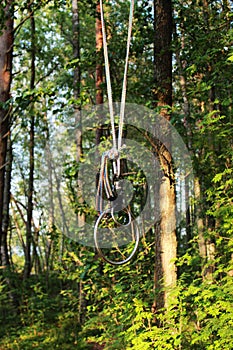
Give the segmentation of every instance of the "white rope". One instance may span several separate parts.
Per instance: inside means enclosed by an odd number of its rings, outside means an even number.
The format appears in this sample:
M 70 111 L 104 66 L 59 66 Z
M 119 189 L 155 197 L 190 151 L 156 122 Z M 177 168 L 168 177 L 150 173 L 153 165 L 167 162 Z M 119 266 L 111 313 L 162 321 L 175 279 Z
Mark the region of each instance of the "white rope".
M 120 115 L 119 128 L 118 135 L 118 149 L 119 151 L 122 145 L 123 128 L 125 111 L 126 92 L 127 88 L 127 76 L 129 59 L 129 55 L 131 39 L 133 23 L 134 7 L 134 0 L 131 0 L 130 10 L 129 19 L 128 36 L 127 43 L 127 47 L 125 63 L 124 78 L 123 77 L 122 94 L 121 100 Z
M 117 261 L 109 260 L 103 253 L 100 247 L 98 237 L 98 226 L 103 218 L 110 213 L 114 223 L 121 226 L 116 219 L 114 215 L 114 208 L 111 204 L 111 200 L 115 200 L 115 187 L 114 182 L 110 182 L 108 176 L 108 163 L 112 160 L 113 170 L 113 175 L 120 175 L 120 153 L 122 146 L 122 139 L 125 111 L 125 107 L 127 83 L 127 76 L 129 60 L 129 55 L 133 21 L 134 5 L 134 0 L 131 0 L 130 7 L 129 22 L 126 55 L 121 99 L 120 112 L 118 135 L 118 144 L 116 139 L 114 111 L 113 104 L 111 82 L 107 42 L 104 20 L 103 1 L 100 0 L 100 6 L 103 40 L 105 67 L 108 100 L 110 117 L 112 130 L 113 144 L 113 149 L 102 154 L 101 166 L 99 180 L 97 191 L 96 204 L 97 210 L 100 214 L 95 224 L 94 235 L 95 247 L 102 258 L 107 262 L 113 265 L 121 265 L 129 262 L 136 252 L 139 242 L 140 236 L 139 229 L 135 221 L 132 221 L 131 213 L 129 208 L 125 208 L 129 218 L 129 222 L 125 226 L 131 225 L 132 234 L 134 235 L 135 243 L 133 250 L 129 256 L 121 261 Z M 103 189 L 109 202 L 109 208 L 104 210 L 103 205 Z M 112 184 L 114 187 L 110 188 Z
M 134 0 L 131 0 L 129 19 L 128 36 L 127 40 L 127 44 L 125 64 L 124 75 L 122 89 L 120 112 L 119 128 L 118 133 L 118 143 L 117 145 L 116 140 L 115 125 L 114 114 L 111 83 L 110 71 L 108 55 L 108 51 L 104 19 L 103 2 L 104 1 L 100 0 L 100 6 L 101 18 L 103 38 L 104 57 L 105 63 L 105 72 L 106 76 L 107 90 L 109 109 L 111 122 L 113 142 L 113 148 L 120 150 L 122 143 L 122 137 L 124 121 L 125 109 L 126 94 L 127 84 L 127 77 L 129 57 L 130 46 L 132 31 L 133 22 L 134 6 Z M 118 174 L 120 169 L 118 164 Z
M 102 25 L 103 42 L 104 54 L 105 66 L 105 70 L 107 86 L 107 90 L 109 109 L 110 116 L 112 131 L 113 142 L 113 146 L 116 150 L 117 147 L 116 138 L 115 128 L 114 117 L 113 103 L 112 94 L 111 82 L 110 71 L 108 55 L 108 51 L 106 35 L 104 20 L 103 2 L 100 0 L 101 23 Z

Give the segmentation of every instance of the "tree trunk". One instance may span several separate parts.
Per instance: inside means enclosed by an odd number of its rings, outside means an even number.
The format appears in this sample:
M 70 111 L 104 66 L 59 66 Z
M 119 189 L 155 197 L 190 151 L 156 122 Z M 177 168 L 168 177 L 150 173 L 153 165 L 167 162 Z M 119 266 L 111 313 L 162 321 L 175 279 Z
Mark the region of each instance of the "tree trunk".
M 103 37 L 101 20 L 100 5 L 99 0 L 96 7 L 96 55 L 97 59 L 96 64 L 96 105 L 100 105 L 104 103 L 103 96 L 103 88 L 102 90 L 103 81 Z M 96 145 L 97 145 L 101 142 L 101 138 L 103 135 L 103 129 L 101 126 L 97 128 L 96 133 Z M 99 116 L 100 122 L 101 125 L 101 115 Z
M 29 178 L 27 200 L 27 212 L 26 235 L 26 253 L 24 271 L 24 278 L 28 278 L 30 275 L 32 267 L 31 251 L 32 241 L 33 243 L 32 230 L 33 208 L 34 177 L 34 158 L 35 136 L 35 121 L 34 108 L 33 103 L 30 109 L 30 118 L 31 116 L 30 125 L 30 129 L 29 152 Z M 36 49 L 35 40 L 35 21 L 34 16 L 32 13 L 30 17 L 31 29 L 31 73 L 30 88 L 32 91 L 35 87 L 35 53 Z
M 169 288 L 175 286 L 177 277 L 175 261 L 177 249 L 176 228 L 176 205 L 175 186 L 171 155 L 168 149 L 164 149 L 163 145 L 158 145 L 158 156 L 160 160 L 161 168 L 163 172 L 160 184 L 159 192 L 160 198 L 160 223 L 156 225 L 155 231 L 156 237 L 155 287 L 158 291 L 158 296 L 154 306 L 156 310 L 168 306 L 169 292 Z M 154 47 L 155 67 L 155 98 L 157 107 L 161 107 L 160 110 L 161 115 L 168 120 L 170 119 L 169 108 L 172 104 L 172 54 L 171 50 L 172 28 L 172 6 L 170 0 L 155 0 L 154 4 L 155 14 L 155 43 Z
M 183 122 L 186 132 L 187 140 L 187 144 L 189 151 L 192 151 L 192 141 L 193 137 L 191 128 L 190 123 L 190 103 L 188 98 L 186 78 L 184 73 L 187 67 L 187 63 L 186 60 L 181 60 L 181 53 L 178 48 L 176 51 L 176 62 L 178 67 L 179 77 L 180 88 L 182 99 L 182 114 L 184 115 Z M 185 200 L 186 212 L 185 210 L 186 216 L 186 242 L 187 246 L 192 237 L 192 228 L 191 213 L 189 199 L 189 190 L 190 186 L 189 177 L 185 177 Z M 180 27 L 181 45 L 181 49 L 184 50 L 185 48 L 185 37 L 184 35 L 185 31 L 181 22 Z M 174 34 L 176 39 L 178 38 L 177 29 L 175 25 L 175 32 Z M 183 201 L 182 197 L 181 199 L 182 203 Z
M 103 103 L 103 93 L 102 89 L 103 79 L 103 62 L 102 57 L 103 41 L 103 37 L 101 21 L 100 7 L 100 3 L 98 1 L 96 9 L 96 51 L 97 55 L 96 72 L 96 104 L 98 105 Z
M 8 141 L 7 153 L 6 164 L 5 182 L 4 187 L 4 198 L 3 211 L 2 232 L 2 265 L 5 266 L 10 265 L 10 262 L 8 250 L 8 243 L 7 241 L 8 231 L 10 219 L 9 209 L 11 193 L 10 194 L 11 184 L 12 160 L 12 146 L 10 136 L 9 134 Z
M 54 231 L 55 225 L 55 216 L 54 195 L 54 189 L 53 172 L 53 168 L 52 151 L 51 153 L 49 126 L 47 122 L 47 115 L 46 118 L 47 131 L 46 142 L 46 157 L 48 172 L 48 179 L 49 201 L 49 231 L 51 235 L 51 237 L 48 237 L 45 241 L 46 272 L 48 274 L 49 270 L 52 269 L 52 260 L 50 265 L 51 255 L 51 254 L 53 247 L 53 241 L 52 236 Z
M 2 18 L 6 19 L 0 31 L 0 264 L 5 265 L 9 263 L 6 243 L 7 239 L 6 235 L 8 231 L 3 232 L 3 216 L 4 196 L 5 178 L 6 166 L 7 144 L 8 139 L 10 131 L 10 113 L 11 109 L 9 104 L 10 96 L 10 91 L 12 75 L 13 38 L 13 0 L 8 0 L 6 3 L 6 8 L 2 5 L 4 13 Z
M 172 53 L 171 49 L 172 31 L 172 7 L 171 0 L 155 0 L 154 3 L 155 19 L 154 28 L 155 32 L 154 55 L 155 71 L 154 69 L 155 81 L 155 98 L 157 105 L 163 107 L 172 105 Z M 168 120 L 169 118 L 166 107 L 164 110 L 162 107 L 162 112 L 164 112 L 164 115 Z

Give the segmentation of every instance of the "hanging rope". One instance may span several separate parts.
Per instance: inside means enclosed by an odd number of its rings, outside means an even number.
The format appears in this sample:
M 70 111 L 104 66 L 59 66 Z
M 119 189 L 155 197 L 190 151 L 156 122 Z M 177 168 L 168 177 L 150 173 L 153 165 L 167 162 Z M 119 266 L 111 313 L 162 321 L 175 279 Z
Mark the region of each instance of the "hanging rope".
M 106 261 L 113 265 L 121 265 L 127 263 L 134 255 L 138 247 L 140 235 L 138 226 L 136 222 L 132 220 L 132 215 L 128 207 L 123 210 L 126 215 L 128 215 L 128 222 L 124 225 L 120 225 L 120 224 L 115 217 L 114 212 L 114 205 L 111 204 L 117 197 L 117 186 L 114 180 L 119 179 L 121 170 L 120 167 L 120 152 L 122 148 L 123 124 L 124 126 L 125 109 L 127 85 L 127 77 L 129 62 L 129 56 L 133 22 L 134 12 L 134 0 L 131 0 L 130 7 L 127 42 L 125 63 L 122 90 L 119 121 L 118 140 L 116 136 L 112 92 L 110 70 L 108 54 L 108 49 L 104 18 L 103 1 L 100 0 L 100 8 L 102 28 L 105 69 L 108 101 L 110 117 L 113 146 L 110 151 L 103 153 L 102 158 L 97 189 L 96 204 L 96 209 L 100 215 L 95 225 L 94 232 L 94 239 L 96 248 L 101 257 Z M 100 247 L 98 237 L 98 227 L 101 223 L 101 220 L 105 220 L 109 215 L 113 221 L 117 226 L 130 226 L 135 242 L 134 248 L 129 256 L 120 261 L 113 261 L 106 258 Z M 104 194 L 108 201 L 108 209 L 103 208 Z M 109 168 L 112 167 L 112 182 L 109 178 Z
M 113 105 L 112 92 L 111 82 L 110 69 L 108 55 L 108 50 L 106 34 L 105 27 L 104 15 L 103 4 L 102 0 L 100 0 L 100 4 L 101 22 L 102 26 L 103 44 L 104 52 L 105 70 L 107 87 L 107 91 L 109 108 L 111 124 L 112 129 L 113 145 L 114 148 L 117 149 L 116 136 L 115 130 L 114 113 Z
M 130 47 L 132 32 L 133 23 L 134 9 L 134 0 L 131 0 L 130 10 L 129 19 L 129 26 L 128 31 L 127 46 L 125 64 L 124 75 L 122 89 L 121 105 L 120 112 L 119 132 L 118 133 L 118 149 L 119 151 L 122 145 L 122 139 L 123 129 L 125 110 L 126 93 L 127 89 L 127 76 L 129 61 L 129 57 Z
M 110 69 L 108 55 L 108 48 L 106 34 L 104 17 L 103 2 L 104 1 L 100 0 L 100 7 L 102 28 L 103 38 L 103 46 L 104 52 L 105 70 L 107 87 L 107 91 L 109 108 L 111 122 L 113 142 L 113 148 L 117 149 L 119 153 L 122 143 L 122 139 L 124 119 L 125 110 L 125 106 L 127 86 L 127 77 L 129 61 L 129 57 L 130 47 L 132 32 L 134 12 L 134 0 L 131 0 L 130 9 L 128 29 L 128 33 L 126 53 L 124 73 L 122 88 L 121 104 L 120 109 L 120 115 L 118 135 L 118 145 L 116 142 L 115 122 L 114 113 L 111 83 Z
M 113 160 L 112 164 L 113 168 L 113 176 L 120 178 L 120 159 L 119 155 L 122 145 L 122 140 L 124 120 L 127 85 L 127 76 L 129 61 L 129 56 L 133 22 L 134 12 L 134 0 L 131 0 L 130 7 L 127 42 L 126 53 L 122 91 L 120 110 L 119 126 L 118 133 L 118 143 L 117 141 L 115 127 L 115 121 L 113 103 L 111 82 L 110 69 L 108 54 L 108 49 L 105 25 L 104 17 L 103 0 L 100 0 L 100 8 L 101 20 L 103 39 L 104 59 L 105 63 L 105 69 L 107 88 L 108 101 L 111 125 L 113 142 L 113 147 L 110 151 L 106 152 L 102 155 L 100 172 L 99 181 L 97 189 L 96 203 L 96 207 L 98 212 L 102 213 L 103 209 L 103 190 L 105 192 L 107 199 L 114 198 L 113 191 L 112 193 L 110 182 L 108 175 L 108 160 Z

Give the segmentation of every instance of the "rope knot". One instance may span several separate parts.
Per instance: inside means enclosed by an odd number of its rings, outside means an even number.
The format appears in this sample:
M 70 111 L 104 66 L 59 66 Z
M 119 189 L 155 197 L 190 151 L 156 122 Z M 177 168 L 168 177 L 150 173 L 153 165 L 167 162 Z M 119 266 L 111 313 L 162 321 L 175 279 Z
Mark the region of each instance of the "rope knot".
M 108 158 L 112 160 L 116 160 L 119 159 L 119 151 L 115 148 L 114 147 L 108 151 L 107 154 Z

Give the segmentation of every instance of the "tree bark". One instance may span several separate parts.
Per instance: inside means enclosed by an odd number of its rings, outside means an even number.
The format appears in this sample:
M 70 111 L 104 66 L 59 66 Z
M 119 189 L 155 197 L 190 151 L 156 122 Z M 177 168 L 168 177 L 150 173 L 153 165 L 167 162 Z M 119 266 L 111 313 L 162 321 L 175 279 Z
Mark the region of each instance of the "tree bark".
M 49 203 L 49 231 L 52 237 L 52 235 L 54 231 L 55 225 L 55 215 L 54 196 L 54 187 L 53 172 L 53 168 L 52 151 L 51 153 L 49 126 L 47 120 L 47 115 L 46 117 L 47 134 L 46 137 L 46 158 L 48 171 Z M 53 239 L 49 236 L 45 241 L 45 246 L 46 268 L 46 272 L 48 275 L 49 270 L 52 269 L 52 260 L 50 265 L 50 262 L 51 258 L 51 254 L 53 247 Z
M 102 88 L 103 80 L 103 62 L 102 58 L 103 40 L 102 26 L 101 21 L 100 8 L 100 4 L 98 1 L 96 9 L 96 51 L 97 55 L 96 72 L 96 104 L 98 105 L 103 103 L 103 92 Z
M 155 13 L 154 18 L 155 18 L 154 23 L 155 38 L 154 47 L 154 59 L 155 67 L 154 71 L 155 81 L 155 98 L 157 105 L 163 107 L 172 105 L 172 53 L 171 49 L 172 31 L 172 5 L 171 0 L 154 0 L 154 11 Z M 169 118 L 166 107 L 164 110 L 162 107 L 162 114 L 164 111 L 164 115 L 168 120 Z
M 7 6 L 3 8 L 4 13 L 3 17 L 5 21 L 1 27 L 0 34 L 0 265 L 8 265 L 9 263 L 7 248 L 7 230 L 3 229 L 3 215 L 4 197 L 5 179 L 6 165 L 7 145 L 10 132 L 10 116 L 11 108 L 9 104 L 10 96 L 10 91 L 12 76 L 12 68 L 13 46 L 13 1 L 9 0 L 5 2 Z
M 97 59 L 96 64 L 96 83 L 95 81 L 96 87 L 96 104 L 97 106 L 103 104 L 104 100 L 103 95 L 103 88 L 102 90 L 103 82 L 103 37 L 101 20 L 100 5 L 99 0 L 96 7 L 96 55 Z M 100 127 L 97 127 L 96 134 L 96 145 L 100 144 L 101 140 L 101 138 L 103 135 L 103 129 L 100 124 Z M 101 115 L 99 115 L 100 123 L 101 125 Z
M 160 223 L 156 225 L 155 230 L 156 237 L 155 278 L 155 287 L 159 293 L 154 306 L 155 310 L 168 306 L 169 292 L 169 288 L 173 287 L 176 283 L 177 276 L 175 262 L 177 251 L 176 224 L 176 201 L 174 175 L 172 163 L 172 157 L 168 149 L 161 144 L 157 144 L 159 162 L 162 170 L 162 176 L 159 189 Z M 155 43 L 154 47 L 155 79 L 155 99 L 157 107 L 160 107 L 160 114 L 169 121 L 170 119 L 169 108 L 172 104 L 172 54 L 171 50 L 172 30 L 172 6 L 170 0 L 154 0 L 155 18 Z
M 7 238 L 8 234 L 8 230 L 10 221 L 10 215 L 9 210 L 11 194 L 10 192 L 11 190 L 11 183 L 12 161 L 12 145 L 11 140 L 9 134 L 8 141 L 7 151 L 6 166 L 5 180 L 4 189 L 4 197 L 3 210 L 2 231 L 2 265 L 5 266 L 9 266 L 10 264 L 9 254 L 8 249 L 8 242 Z

